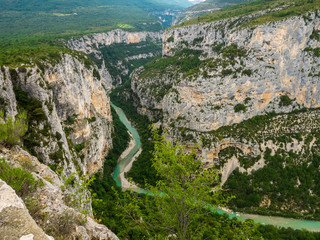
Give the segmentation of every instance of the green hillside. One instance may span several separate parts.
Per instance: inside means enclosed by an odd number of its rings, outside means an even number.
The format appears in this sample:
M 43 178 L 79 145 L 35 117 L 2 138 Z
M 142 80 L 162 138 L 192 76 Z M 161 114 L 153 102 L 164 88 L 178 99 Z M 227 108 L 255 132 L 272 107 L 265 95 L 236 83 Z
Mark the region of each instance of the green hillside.
M 25 0 L 14 0 L 10 1 L 4 0 L 0 0 L 1 7 L 0 12 L 0 41 L 30 37 L 37 37 L 63 35 L 73 35 L 109 31 L 116 28 L 121 28 L 132 31 L 142 30 L 153 31 L 161 30 L 161 26 L 156 18 L 149 13 L 155 11 L 162 11 L 168 8 L 175 9 L 181 9 L 191 5 L 187 0 L 166 1 L 152 0 L 118 0 L 116 1 L 108 0 L 33 0 L 29 1 Z
M 168 0 L 163 1 L 157 0 L 119 0 L 115 1 L 111 0 L 63 0 L 0 0 L 0 65 L 4 65 L 17 66 L 22 63 L 29 65 L 43 59 L 51 59 L 53 55 L 58 56 L 56 52 L 71 52 L 63 48 L 63 44 L 57 39 L 66 38 L 100 32 L 106 32 L 111 30 L 120 28 L 127 31 L 158 31 L 162 29 L 161 25 L 156 18 L 151 13 L 157 11 L 165 11 L 167 8 L 180 10 L 191 5 L 188 0 L 176 0 L 172 1 Z
M 192 19 L 175 26 L 176 27 L 196 24 L 217 21 L 223 19 L 251 14 L 261 11 L 271 9 L 282 8 L 279 10 L 270 12 L 261 16 L 252 19 L 248 26 L 257 25 L 272 21 L 276 21 L 292 16 L 303 14 L 311 10 L 320 9 L 320 0 L 256 0 L 254 1 L 232 6 L 221 10 Z
M 251 1 L 253 0 L 206 0 L 206 1 L 199 4 L 197 4 L 188 8 L 187 11 L 199 11 L 211 9 L 216 8 L 224 8 L 230 6 L 237 5 L 235 4 L 240 4 L 246 2 Z

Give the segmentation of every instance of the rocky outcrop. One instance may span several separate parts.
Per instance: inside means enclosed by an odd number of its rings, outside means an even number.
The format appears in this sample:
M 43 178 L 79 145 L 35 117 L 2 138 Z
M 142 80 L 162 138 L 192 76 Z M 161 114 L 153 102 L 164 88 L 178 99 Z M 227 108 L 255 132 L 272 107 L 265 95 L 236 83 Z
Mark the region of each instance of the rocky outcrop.
M 271 155 L 278 151 L 284 154 L 292 152 L 301 156 L 298 161 L 307 161 L 309 151 L 318 151 L 305 140 L 315 137 L 311 134 L 319 128 L 312 123 L 319 121 L 314 112 L 299 114 L 301 121 L 285 119 L 280 121 L 273 119 L 274 125 L 265 128 L 262 139 L 258 134 L 250 138 L 245 131 L 240 133 L 236 131 L 238 124 L 253 117 L 270 113 L 287 113 L 304 108 L 320 108 L 318 66 L 320 62 L 320 11 L 311 12 L 301 16 L 291 17 L 280 21 L 270 22 L 255 26 L 245 27 L 253 19 L 268 13 L 265 11 L 242 17 L 176 28 L 163 32 L 163 57 L 154 69 L 138 69 L 132 75 L 131 88 L 137 95 L 142 106 L 139 111 L 148 115 L 152 120 L 154 110 L 162 111 L 163 117 L 162 125 L 168 130 L 171 140 L 182 139 L 186 142 L 202 142 L 202 156 L 207 166 L 218 165 L 221 170 L 223 184 L 236 168 L 249 174 L 267 165 L 264 157 L 267 149 L 272 149 Z M 285 142 L 279 143 L 276 138 L 294 133 L 305 137 L 301 139 L 292 138 L 295 147 Z M 288 123 L 292 128 L 283 133 L 281 127 L 285 128 Z M 234 133 L 225 132 L 222 126 L 230 126 L 229 131 Z M 181 68 L 184 63 L 189 69 Z M 189 63 L 188 59 L 196 60 Z M 294 121 L 295 125 L 287 122 Z
M 74 194 L 68 185 L 60 180 L 59 176 L 47 166 L 40 163 L 37 159 L 18 147 L 12 150 L 1 148 L 0 159 L 4 159 L 15 168 L 20 167 L 32 173 L 35 178 L 44 184 L 39 185 L 35 192 L 30 194 L 29 198 L 36 202 L 30 207 L 37 208 L 37 211 L 32 210 L 34 216 L 30 216 L 23 202 L 14 192 L 14 191 L 0 180 L 0 219 L 4 219 L 0 224 L 0 233 L 3 232 L 0 236 L 15 236 L 24 236 L 29 234 L 33 234 L 35 239 L 46 239 L 43 235 L 41 228 L 47 231 L 51 231 L 53 235 L 62 236 L 66 239 L 71 239 L 75 238 L 84 240 L 89 239 L 99 239 L 103 240 L 118 239 L 107 227 L 97 223 L 92 217 L 92 213 L 85 215 L 79 212 L 80 210 L 75 202 L 70 201 L 74 198 Z M 86 201 L 85 197 L 81 195 L 82 201 Z M 37 225 L 34 220 L 36 218 Z M 9 239 L 15 239 L 14 237 Z
M 40 240 L 52 240 L 53 238 L 46 235 L 42 229 L 35 222 L 30 215 L 22 200 L 18 197 L 13 189 L 0 179 L 0 239 L 25 240 L 29 239 Z

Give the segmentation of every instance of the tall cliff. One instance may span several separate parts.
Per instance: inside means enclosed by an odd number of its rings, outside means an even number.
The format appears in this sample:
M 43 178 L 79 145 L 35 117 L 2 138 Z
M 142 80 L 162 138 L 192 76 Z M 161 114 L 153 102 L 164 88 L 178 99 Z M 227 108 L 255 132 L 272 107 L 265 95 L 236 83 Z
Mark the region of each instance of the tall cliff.
M 129 32 L 117 29 L 106 33 L 101 33 L 85 36 L 78 38 L 73 38 L 65 43 L 68 48 L 88 54 L 93 60 L 99 68 L 99 72 L 107 81 L 109 87 L 116 86 L 123 83 L 123 79 L 126 79 L 133 69 L 142 65 L 154 58 L 156 56 L 161 54 L 161 33 L 157 32 Z
M 229 19 L 216 22 L 173 29 L 165 32 L 163 36 L 163 56 L 177 56 L 177 52 L 187 48 L 195 51 L 189 55 L 198 57 L 194 63 L 194 68 L 182 70 L 173 65 L 169 65 L 165 73 L 148 75 L 148 70 L 144 71 L 141 76 L 135 76 L 132 85 L 146 107 L 162 108 L 167 121 L 176 119 L 185 116 L 187 121 L 183 122 L 183 126 L 194 130 L 203 131 L 214 130 L 222 126 L 240 122 L 251 117 L 273 111 L 280 112 L 288 112 L 300 107 L 314 108 L 320 106 L 320 100 L 318 92 L 318 77 L 317 67 L 319 63 L 318 51 L 320 42 L 316 36 L 319 36 L 320 24 L 318 13 L 310 13 L 307 19 L 301 16 L 277 22 L 268 23 L 254 28 L 237 28 L 244 20 L 240 18 Z M 285 95 L 294 100 L 291 106 L 285 107 L 279 107 L 280 96 Z M 166 94 L 162 96 L 152 94 L 156 87 L 163 84 L 168 85 Z M 238 104 L 246 104 L 246 111 L 235 112 L 234 107 Z M 187 53 L 182 53 L 185 57 Z
M 88 58 L 83 55 L 75 53 L 71 54 L 61 54 L 58 60 L 46 59 L 32 66 L 26 66 L 12 67 L 2 66 L 0 72 L 0 108 L 6 118 L 16 116 L 18 112 L 27 112 L 28 131 L 24 137 L 22 145 L 25 150 L 18 148 L 9 150 L 1 146 L 0 160 L 5 162 L 3 166 L 19 167 L 32 173 L 35 178 L 43 182 L 34 193 L 30 193 L 33 199 L 39 201 L 40 214 L 47 217 L 38 218 L 37 222 L 46 230 L 50 229 L 59 235 L 59 226 L 70 217 L 70 223 L 69 228 L 63 236 L 67 239 L 78 236 L 82 239 L 117 239 L 117 237 L 105 227 L 96 223 L 93 219 L 79 212 L 84 212 L 92 216 L 91 204 L 88 190 L 81 188 L 86 181 L 86 175 L 90 176 L 102 168 L 105 156 L 112 147 L 111 134 L 113 130 L 109 96 L 107 96 L 108 80 L 97 73 L 97 67 Z M 27 230 L 22 233 L 27 236 Z M 7 216 L 14 218 L 18 216 Z
M 3 66 L 0 72 L 0 84 L 2 88 L 0 94 L 2 101 L 2 106 L 8 115 L 16 115 L 19 108 L 25 110 L 32 110 L 29 114 L 29 132 L 24 143 L 28 149 L 44 163 L 63 167 L 65 172 L 69 173 L 80 170 L 85 174 L 92 174 L 102 167 L 103 161 L 103 157 L 112 146 L 111 138 L 112 126 L 112 121 L 109 100 L 103 87 L 106 82 L 103 78 L 100 80 L 93 76 L 94 67 L 87 68 L 83 62 L 69 55 L 63 55 L 60 63 L 42 68 L 36 67 L 20 67 L 15 69 Z M 80 144 L 84 145 L 82 150 L 76 151 L 74 147 Z
M 300 216 L 315 217 L 314 212 L 317 208 L 313 201 L 317 201 L 317 178 L 310 180 L 302 179 L 300 171 L 309 171 L 310 175 L 317 174 L 319 149 L 318 109 L 320 105 L 319 91 L 320 37 L 320 11 L 312 11 L 303 15 L 286 18 L 280 21 L 272 21 L 258 25 L 249 25 L 250 21 L 269 12 L 265 11 L 250 15 L 171 29 L 163 33 L 163 57 L 135 71 L 132 75 L 131 88 L 137 95 L 142 106 L 140 110 L 152 119 L 155 112 L 162 112 L 163 118 L 162 123 L 173 140 L 179 138 L 188 143 L 201 142 L 202 156 L 207 166 L 217 165 L 221 170 L 223 182 L 228 190 L 235 194 L 238 200 L 234 200 L 233 207 L 248 211 L 256 211 L 287 215 L 289 210 Z M 293 183 L 280 177 L 288 176 L 288 172 L 296 179 Z M 304 195 L 307 200 L 302 204 L 297 195 Z M 285 197 L 291 204 L 279 201 Z M 274 171 L 273 177 L 269 172 Z M 280 189 L 287 189 L 281 193 Z

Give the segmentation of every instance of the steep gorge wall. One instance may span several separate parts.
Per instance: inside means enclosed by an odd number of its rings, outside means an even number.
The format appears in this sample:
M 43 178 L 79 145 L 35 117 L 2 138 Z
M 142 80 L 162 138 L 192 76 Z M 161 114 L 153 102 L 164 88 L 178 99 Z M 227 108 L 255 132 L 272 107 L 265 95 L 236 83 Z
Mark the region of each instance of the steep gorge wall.
M 198 75 L 189 76 L 174 74 L 175 68 L 167 70 L 161 74 L 156 74 L 151 77 L 140 77 L 139 73 L 133 76 L 132 88 L 139 96 L 143 104 L 148 108 L 161 108 L 165 116 L 165 122 L 169 125 L 170 120 L 176 121 L 178 126 L 189 128 L 198 131 L 209 131 L 217 129 L 222 126 L 238 123 L 246 119 L 272 111 L 281 112 L 289 112 L 300 107 L 315 108 L 320 107 L 319 87 L 319 68 L 320 60 L 318 52 L 320 45 L 319 38 L 314 36 L 319 36 L 320 24 L 319 13 L 310 13 L 307 18 L 302 16 L 289 18 L 281 21 L 268 23 L 252 28 L 237 28 L 244 20 L 237 18 L 210 23 L 177 28 L 167 31 L 163 35 L 163 56 L 172 56 L 178 51 L 185 48 L 202 51 L 200 58 L 203 64 L 199 68 Z M 169 86 L 169 91 L 162 97 L 150 93 L 160 84 Z M 289 106 L 279 107 L 279 103 L 281 95 L 286 95 L 293 100 L 293 104 Z M 234 55 L 228 58 L 228 50 L 233 51 L 229 46 L 236 46 L 236 51 L 241 51 L 241 56 Z M 213 48 L 220 44 L 225 44 L 226 56 Z M 246 104 L 246 111 L 235 112 L 234 107 L 238 104 Z M 185 121 L 179 121 L 178 117 L 185 118 Z
M 243 27 L 254 17 L 263 15 L 264 12 L 249 16 L 171 29 L 163 33 L 163 58 L 152 70 L 141 68 L 132 74 L 132 89 L 137 95 L 142 106 L 140 111 L 152 118 L 155 110 L 162 111 L 163 117 L 162 125 L 168 130 L 171 140 L 182 139 L 187 143 L 201 142 L 202 156 L 207 166 L 217 165 L 221 170 L 223 183 L 225 183 L 232 172 L 236 169 L 249 174 L 268 165 L 267 156 L 278 154 L 290 158 L 295 154 L 294 160 L 298 165 L 305 161 L 311 163 L 310 152 L 318 154 L 319 148 L 318 139 L 315 133 L 319 132 L 317 112 L 306 112 L 263 119 L 259 118 L 247 121 L 255 116 L 273 113 L 286 114 L 304 108 L 311 109 L 320 107 L 320 76 L 319 72 L 320 60 L 320 11 L 267 23 L 253 27 Z M 200 61 L 198 67 L 190 68 L 189 72 L 181 70 L 180 65 L 196 56 Z M 268 149 L 272 149 L 270 154 Z
M 161 44 L 161 33 L 157 32 L 129 32 L 118 29 L 105 33 L 99 33 L 78 38 L 73 38 L 66 42 L 67 47 L 74 50 L 83 52 L 91 56 L 97 64 L 101 76 L 108 80 L 108 88 L 122 84 L 124 79 L 129 73 L 131 66 L 142 60 L 151 59 L 156 56 L 161 54 L 161 50 L 159 46 L 155 48 L 155 46 Z M 111 45 L 113 49 L 121 48 L 119 50 L 118 56 L 113 56 L 105 49 L 110 48 Z M 123 50 L 124 46 L 130 46 L 125 51 Z M 115 54 L 116 49 L 111 51 Z M 144 64 L 140 62 L 139 65 Z
M 161 37 L 161 33 L 157 32 L 127 32 L 119 29 L 115 30 L 105 33 L 99 33 L 87 36 L 84 36 L 80 38 L 75 38 L 71 39 L 67 42 L 67 46 L 71 49 L 84 52 L 87 54 L 93 53 L 100 56 L 99 48 L 102 46 L 106 46 L 118 43 L 124 43 L 129 44 L 143 42 L 149 39 L 154 40 L 152 41 L 158 42 Z
M 31 197 L 37 201 L 41 212 L 49 220 L 38 219 L 37 221 L 43 229 L 59 229 L 61 222 L 66 218 L 70 218 L 68 230 L 64 233 L 68 238 L 77 237 L 81 239 L 119 239 L 104 226 L 98 224 L 91 218 L 79 212 L 85 211 L 93 216 L 88 190 L 79 190 L 85 179 L 85 175 L 92 175 L 102 168 L 106 155 L 112 147 L 112 141 L 111 134 L 113 130 L 110 104 L 110 100 L 107 94 L 108 80 L 102 76 L 97 77 L 94 73 L 98 68 L 94 64 L 89 66 L 88 61 L 76 55 L 63 54 L 58 62 L 50 62 L 50 59 L 33 67 L 21 66 L 17 68 L 2 66 L 0 73 L 0 110 L 4 112 L 5 117 L 16 117 L 18 112 L 26 111 L 28 116 L 28 131 L 23 140 L 23 145 L 29 153 L 19 148 L 8 150 L 2 146 L 0 150 L 0 158 L 17 167 L 30 170 L 36 178 L 44 182 L 44 186 L 40 187 Z M 16 220 L 17 216 L 7 215 L 8 219 Z M 41 231 L 34 234 L 36 240 L 41 235 Z M 27 211 L 23 209 L 26 218 L 30 218 Z M 32 223 L 34 228 L 39 228 Z M 21 229 L 27 227 L 21 225 Z
M 70 55 L 64 55 L 59 63 L 53 66 L 47 67 L 42 72 L 38 67 L 33 67 L 10 69 L 4 66 L 0 72 L 0 84 L 2 89 L 0 96 L 3 101 L 3 105 L 8 115 L 16 115 L 18 108 L 26 108 L 26 106 L 19 106 L 19 102 L 16 89 L 19 89 L 27 95 L 30 99 L 34 99 L 41 103 L 41 107 L 37 111 L 43 111 L 44 115 L 39 121 L 35 121 L 29 126 L 30 144 L 31 150 L 42 162 L 63 167 L 66 175 L 80 170 L 85 174 L 92 174 L 102 167 L 105 155 L 112 146 L 111 138 L 112 126 L 112 120 L 110 106 L 110 101 L 103 86 L 105 83 L 104 79 L 99 80 L 93 76 L 93 68 L 88 68 L 80 61 Z M 84 148 L 78 153 L 73 147 L 79 144 L 84 144 Z M 65 132 L 67 127 L 68 133 Z

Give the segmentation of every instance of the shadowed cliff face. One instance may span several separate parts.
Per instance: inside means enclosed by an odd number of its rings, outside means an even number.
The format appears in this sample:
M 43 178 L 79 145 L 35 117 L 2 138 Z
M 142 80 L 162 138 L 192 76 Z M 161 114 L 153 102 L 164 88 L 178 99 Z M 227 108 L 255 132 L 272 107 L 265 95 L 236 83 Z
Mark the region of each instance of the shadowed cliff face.
M 37 67 L 31 68 L 23 68 L 11 69 L 4 67 L 0 73 L 0 84 L 5 90 L 0 92 L 1 97 L 4 101 L 4 106 L 8 115 L 15 115 L 18 108 L 27 110 L 31 106 L 27 106 L 28 100 L 24 105 L 22 97 L 29 97 L 29 103 L 32 99 L 40 105 L 37 109 L 43 116 L 37 121 L 32 120 L 29 124 L 29 130 L 26 136 L 29 140 L 26 147 L 44 163 L 62 167 L 66 174 L 80 170 L 85 174 L 92 174 L 102 167 L 104 157 L 112 145 L 111 139 L 112 123 L 109 101 L 104 88 L 107 84 L 104 78 L 98 79 L 93 76 L 93 67 L 87 68 L 83 63 L 69 55 L 64 55 L 60 63 L 53 66 L 49 66 L 41 71 Z M 75 149 L 76 145 L 81 145 L 82 143 L 83 147 Z
M 104 226 L 98 224 L 92 219 L 82 214 L 83 210 L 93 216 L 89 190 L 81 188 L 85 181 L 85 175 L 92 175 L 102 168 L 106 155 L 112 146 L 111 134 L 113 130 L 110 102 L 106 89 L 110 88 L 108 81 L 104 76 L 99 74 L 96 65 L 86 62 L 78 57 L 65 54 L 55 64 L 47 62 L 33 67 L 26 67 L 10 68 L 2 66 L 0 72 L 0 100 L 0 111 L 4 112 L 5 116 L 15 116 L 19 112 L 26 111 L 28 116 L 28 131 L 23 138 L 23 147 L 29 151 L 27 152 L 18 147 L 9 150 L 0 145 L 0 160 L 4 160 L 12 167 L 21 167 L 31 172 L 35 178 L 44 182 L 43 186 L 38 186 L 37 190 L 29 196 L 36 201 L 40 211 L 31 215 L 37 222 L 37 224 L 31 218 L 21 199 L 16 196 L 17 200 L 8 199 L 8 204 L 2 212 L 0 218 L 15 220 L 17 225 L 10 225 L 4 228 L 14 231 L 16 235 L 24 235 L 33 234 L 35 239 L 45 239 L 43 232 L 37 225 L 43 229 L 52 230 L 58 235 L 61 221 L 71 222 L 61 235 L 69 237 L 79 237 L 79 239 L 119 239 Z M 13 203 L 21 201 L 22 205 L 18 207 L 10 207 Z M 37 216 L 39 212 L 47 217 L 42 219 Z M 20 228 L 20 232 L 12 229 L 12 227 Z M 0 183 L 1 191 L 4 185 Z M 4 191 L 11 193 L 7 188 Z

